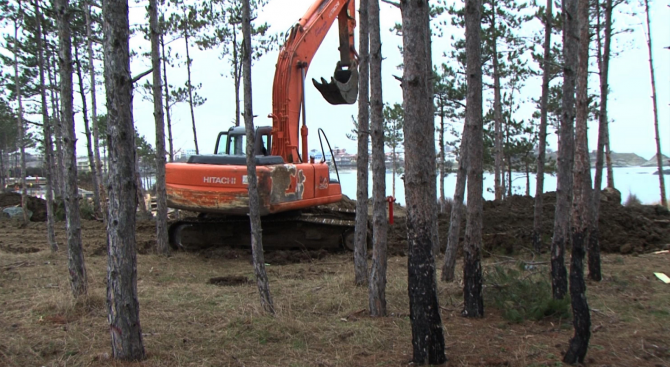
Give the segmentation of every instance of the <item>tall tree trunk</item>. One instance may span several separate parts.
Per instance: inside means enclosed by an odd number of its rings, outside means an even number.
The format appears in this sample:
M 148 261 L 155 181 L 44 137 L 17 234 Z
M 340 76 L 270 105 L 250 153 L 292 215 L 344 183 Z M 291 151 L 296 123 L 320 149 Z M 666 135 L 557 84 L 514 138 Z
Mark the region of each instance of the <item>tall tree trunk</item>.
M 151 52 L 153 74 L 152 87 L 153 91 L 154 111 L 156 138 L 156 174 L 155 179 L 157 208 L 156 213 L 157 246 L 158 252 L 165 256 L 169 256 L 170 252 L 167 229 L 167 201 L 165 177 L 166 172 L 165 163 L 165 125 L 163 115 L 161 75 L 159 49 L 159 38 L 162 33 L 158 20 L 158 4 L 157 0 L 150 0 L 149 7 Z
M 132 109 L 132 77 L 130 72 L 128 0 L 106 0 L 103 4 L 104 64 L 108 127 L 107 131 L 109 151 L 109 209 L 107 226 L 108 240 L 107 304 L 113 358 L 124 360 L 141 360 L 145 358 L 139 315 L 139 304 L 137 292 L 137 268 L 135 231 L 137 199 L 135 136 Z
M 540 125 L 538 134 L 539 138 L 538 153 L 536 166 L 536 185 L 534 209 L 533 238 L 533 243 L 534 251 L 539 254 L 542 247 L 542 229 L 543 207 L 544 179 L 544 174 L 546 155 L 547 122 L 550 73 L 551 43 L 551 39 L 553 16 L 553 0 L 547 0 L 545 15 L 545 29 L 543 63 L 543 70 Z
M 650 23 L 649 5 L 648 0 L 644 0 L 646 16 L 647 36 L 647 43 L 649 55 L 649 61 L 651 82 L 653 109 L 656 149 L 656 153 L 660 192 L 661 204 L 664 208 L 667 208 L 667 203 L 663 170 L 663 159 L 661 147 L 659 127 L 657 101 L 655 76 L 652 53 L 652 39 Z
M 253 119 L 252 96 L 251 59 L 252 46 L 251 41 L 251 13 L 249 0 L 243 0 L 242 28 L 243 36 L 243 48 L 242 53 L 244 97 L 244 116 L 247 142 L 246 149 L 247 170 L 248 176 L 249 211 L 251 230 L 251 243 L 254 269 L 262 307 L 264 311 L 271 314 L 275 313 L 274 307 L 270 292 L 263 254 L 262 232 L 260 216 L 260 203 L 258 189 L 254 148 L 255 144 L 255 131 Z
M 445 179 L 445 153 L 444 130 L 444 119 L 445 115 L 444 106 L 444 101 L 440 99 L 440 121 L 439 142 L 439 146 L 440 150 L 439 157 L 440 161 L 439 166 L 440 177 L 439 181 L 440 189 L 440 205 L 439 212 L 444 213 L 446 209 L 445 186 L 444 187 Z
M 609 122 L 605 126 L 605 134 L 606 138 L 605 145 L 605 156 L 607 171 L 607 187 L 613 188 L 615 187 L 614 182 L 613 166 L 612 165 L 611 154 L 609 134 Z
M 4 156 L 5 152 L 2 150 L 0 150 L 0 188 L 4 189 L 6 186 L 6 174 L 4 164 Z M 3 144 L 4 142 L 4 135 L 3 137 Z
M 27 205 L 26 169 L 25 154 L 25 128 L 23 120 L 23 109 L 21 85 L 19 77 L 18 56 L 18 31 L 20 27 L 18 20 L 14 20 L 14 43 L 13 47 L 14 59 L 14 74 L 15 90 L 18 108 L 17 119 L 18 138 L 21 160 L 21 174 L 20 178 L 21 186 L 21 204 L 24 224 L 28 224 L 29 220 Z M 19 0 L 18 7 L 19 18 L 23 18 L 21 2 Z
M 354 252 L 355 284 L 361 286 L 367 283 L 367 244 L 368 222 L 368 194 L 369 158 L 368 154 L 369 134 L 369 88 L 370 64 L 369 43 L 369 7 L 368 0 L 360 0 L 359 11 L 359 54 L 360 58 L 359 71 L 358 121 L 357 152 L 357 189 L 355 239 Z
M 586 241 L 588 237 L 590 197 L 590 170 L 587 134 L 588 106 L 589 102 L 588 93 L 589 33 L 589 0 L 579 0 L 578 5 L 579 47 L 579 54 L 577 74 L 577 97 L 576 126 L 573 186 L 572 228 L 572 250 L 570 272 L 570 293 L 573 315 L 573 324 L 575 332 L 563 360 L 566 363 L 572 364 L 583 363 L 586 355 L 590 336 L 590 313 L 586 297 L 586 286 L 584 280 L 584 268 L 583 263 Z
M 53 174 L 54 183 L 53 187 L 55 196 L 62 198 L 64 186 L 63 179 L 63 166 L 61 146 L 61 128 L 60 109 L 57 96 L 56 87 L 56 66 L 51 57 L 52 54 L 49 50 L 45 35 L 43 37 L 43 43 L 46 47 L 47 65 L 47 75 L 49 79 L 50 91 L 50 98 L 54 131 L 54 135 L 55 147 L 53 163 L 54 167 Z
M 98 195 L 103 219 L 106 223 L 107 212 L 106 195 L 102 172 L 102 164 L 100 154 L 99 124 L 97 112 L 97 91 L 95 60 L 93 49 L 93 42 L 91 16 L 91 4 L 89 0 L 86 5 L 85 19 L 86 21 L 88 55 L 90 62 L 89 68 L 90 80 L 91 108 L 91 114 L 93 125 L 93 148 L 95 160 L 95 172 L 98 190 Z
M 145 199 L 145 191 L 142 182 L 143 182 L 140 170 L 139 157 L 136 153 L 135 158 L 136 162 L 135 163 L 135 174 L 137 191 L 136 191 L 138 206 L 139 211 L 142 218 L 146 218 L 151 217 L 147 207 Z
M 552 293 L 554 299 L 563 299 L 567 292 L 567 273 L 564 262 L 565 251 L 566 245 L 570 244 L 570 232 L 571 234 L 569 215 L 572 202 L 572 189 L 573 181 L 572 172 L 574 159 L 575 73 L 577 67 L 578 45 L 578 39 L 577 0 L 563 0 L 563 51 L 564 61 L 563 72 L 564 76 L 562 100 L 562 113 L 558 151 L 556 203 L 554 226 L 551 255 Z
M 492 59 L 493 63 L 494 91 L 494 151 L 495 155 L 494 160 L 494 184 L 495 200 L 502 200 L 504 193 L 504 189 L 501 180 L 501 172 L 503 168 L 502 126 L 503 122 L 502 103 L 500 79 L 500 69 L 497 51 L 497 33 L 495 18 L 496 20 L 496 3 L 494 0 L 493 5 L 491 30 L 493 35 L 492 45 L 493 49 Z M 509 189 L 511 191 L 511 184 Z
M 456 184 L 450 217 L 450 221 L 447 246 L 445 252 L 445 260 L 442 269 L 442 274 L 441 279 L 444 281 L 453 281 L 455 277 L 455 267 L 459 243 L 462 218 L 464 197 L 467 178 L 468 158 L 468 137 L 469 131 L 466 124 L 464 124 L 462 136 L 460 154 L 456 180 Z
M 186 24 L 187 22 L 186 9 L 184 6 L 183 10 L 184 18 L 184 28 L 183 32 L 185 41 L 186 54 L 187 76 L 189 103 L 192 126 L 193 131 L 195 148 L 196 154 L 199 154 L 195 119 L 194 114 L 194 106 L 192 89 L 191 66 L 192 61 L 190 57 L 188 27 Z
M 387 231 L 388 225 L 386 216 L 384 135 L 383 128 L 383 104 L 381 71 L 382 65 L 379 7 L 379 0 L 369 0 L 370 61 L 370 92 L 372 155 L 373 193 L 373 252 L 369 284 L 369 308 L 371 316 L 386 316 L 386 301 L 385 296 L 387 260 Z
M 36 20 L 36 33 L 40 86 L 41 108 L 42 115 L 43 135 L 46 171 L 45 169 L 46 187 L 45 195 L 47 210 L 47 240 L 53 253 L 57 252 L 59 248 L 56 240 L 54 227 L 55 223 L 54 215 L 53 194 L 52 188 L 53 184 L 52 180 L 53 174 L 53 153 L 51 125 L 48 110 L 46 92 L 46 83 L 44 71 L 45 67 L 44 62 L 44 53 L 42 41 L 42 18 L 39 0 L 34 1 L 34 9 Z M 0 165 L 0 172 L 2 167 Z
M 85 88 L 84 89 L 83 74 L 81 68 L 81 64 L 78 52 L 78 47 L 74 46 L 74 52 L 76 68 L 76 72 L 78 79 L 79 88 L 82 104 L 82 112 L 87 143 L 87 149 L 89 164 L 94 191 L 94 209 L 95 215 L 101 214 L 100 202 L 99 187 L 97 180 L 96 168 L 92 144 L 92 139 L 89 121 Z
M 598 1 L 596 10 L 597 18 L 597 31 L 598 53 L 597 53 L 600 78 L 600 101 L 598 137 L 596 159 L 594 186 L 591 207 L 591 219 L 589 232 L 588 257 L 589 279 L 596 281 L 602 281 L 600 255 L 599 232 L 599 218 L 600 196 L 602 183 L 604 160 L 604 149 L 606 137 L 606 127 L 608 123 L 607 110 L 608 88 L 608 74 L 610 54 L 611 30 L 612 0 L 605 0 L 605 34 L 604 49 L 601 40 L 600 4 Z
M 481 49 L 481 0 L 467 0 L 465 6 L 466 44 L 467 85 L 466 114 L 466 128 L 468 132 L 467 148 L 468 152 L 467 194 L 468 198 L 467 207 L 467 220 L 464 247 L 464 304 L 463 315 L 467 317 L 484 317 L 482 290 L 482 272 L 481 265 L 483 170 L 482 164 L 483 156 L 482 82 Z
M 238 67 L 239 61 L 238 57 L 237 38 L 237 32 L 233 24 L 233 30 L 232 34 L 233 38 L 233 72 L 235 91 L 235 98 L 236 102 L 235 109 L 235 126 L 240 126 L 240 90 L 240 72 Z
M 169 162 L 174 162 L 174 151 L 172 134 L 171 119 L 171 115 L 170 94 L 168 82 L 167 77 L 167 73 L 166 66 L 167 62 L 165 52 L 164 35 L 161 29 L 160 39 L 162 55 L 162 62 L 163 74 L 165 97 L 165 113 L 167 121 L 168 140 L 169 148 Z
M 430 19 L 430 4 L 427 0 L 428 11 L 428 21 L 421 23 L 424 25 L 425 39 L 426 65 L 427 81 L 425 85 L 427 90 L 426 107 L 430 114 L 431 136 L 433 137 L 430 156 L 432 160 L 431 172 L 429 185 L 432 207 L 429 212 L 433 215 L 431 231 L 433 250 L 434 267 L 437 268 L 437 261 L 440 250 L 439 226 L 438 217 L 437 185 L 436 178 L 436 170 L 435 163 L 436 159 L 435 150 L 435 126 L 434 122 L 435 116 L 434 93 L 434 79 L 432 57 L 432 42 L 431 44 L 432 35 Z
M 74 126 L 72 76 L 73 72 L 72 65 L 71 42 L 69 0 L 56 0 L 54 3 L 58 21 L 59 45 L 60 93 L 62 99 L 61 110 L 63 129 L 64 167 L 67 174 L 64 181 L 63 199 L 65 203 L 68 246 L 68 265 L 72 291 L 75 298 L 87 295 L 87 278 L 82 247 L 79 205 L 79 196 L 77 182 L 76 147 L 76 138 Z
M 403 51 L 404 72 L 402 85 L 403 89 L 404 131 L 406 150 L 406 160 L 405 187 L 407 206 L 407 232 L 409 249 L 408 264 L 408 291 L 410 306 L 410 318 L 412 326 L 413 363 L 420 365 L 445 363 L 447 359 L 444 352 L 444 339 L 437 295 L 434 253 L 434 238 L 436 198 L 434 140 L 434 126 L 432 109 L 426 108 L 426 101 L 431 100 L 430 87 L 426 84 L 431 83 L 431 71 L 428 67 L 428 35 L 424 26 L 429 20 L 429 2 L 425 0 L 401 2 L 404 53 Z

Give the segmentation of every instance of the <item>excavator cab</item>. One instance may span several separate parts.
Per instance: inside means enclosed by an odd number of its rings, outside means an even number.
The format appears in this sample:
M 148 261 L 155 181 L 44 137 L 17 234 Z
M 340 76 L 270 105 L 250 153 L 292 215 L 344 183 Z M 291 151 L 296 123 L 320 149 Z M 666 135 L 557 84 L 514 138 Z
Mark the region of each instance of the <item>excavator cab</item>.
M 346 104 L 352 104 L 356 102 L 358 93 L 358 71 L 356 63 L 352 61 L 349 66 L 344 66 L 339 62 L 338 62 L 330 82 L 326 81 L 323 77 L 320 82 L 312 79 L 314 85 L 320 92 L 326 101 L 333 105 Z

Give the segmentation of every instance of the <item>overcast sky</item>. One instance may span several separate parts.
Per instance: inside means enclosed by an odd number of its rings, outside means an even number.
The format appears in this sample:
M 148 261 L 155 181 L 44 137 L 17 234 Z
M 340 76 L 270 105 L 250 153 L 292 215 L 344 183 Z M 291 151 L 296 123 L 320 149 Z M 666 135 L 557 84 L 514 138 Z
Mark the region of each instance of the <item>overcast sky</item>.
M 642 14 L 617 17 L 617 25 L 627 25 L 633 28 L 633 33 L 618 36 L 612 48 L 621 53 L 611 60 L 609 109 L 612 151 L 635 152 L 648 159 L 655 153 L 652 106 L 648 54 Z M 234 118 L 234 93 L 233 82 L 229 75 L 229 64 L 219 58 L 220 50 L 200 51 L 192 48 L 193 69 L 193 84 L 202 83 L 201 95 L 207 98 L 207 102 L 195 110 L 199 146 L 202 153 L 212 153 L 218 131 L 227 130 Z M 666 49 L 670 44 L 670 9 L 665 2 L 656 1 L 651 4 L 653 46 L 662 146 L 665 153 L 670 154 L 670 50 Z M 325 131 L 332 145 L 346 148 L 348 152 L 355 153 L 356 144 L 344 135 L 352 129 L 352 116 L 357 114 L 357 105 L 330 106 L 309 82 L 306 89 L 307 121 L 310 133 L 309 149 L 318 147 L 316 132 L 319 127 Z M 402 39 L 389 30 L 400 18 L 400 10 L 386 4 L 381 4 L 383 72 L 383 100 L 388 103 L 402 102 L 402 91 L 395 77 L 402 74 L 396 67 L 402 62 L 398 48 Z M 271 111 L 272 84 L 278 52 L 274 51 L 255 63 L 252 72 L 255 125 L 271 125 L 272 121 L 267 116 Z M 257 22 L 269 22 L 272 32 L 283 32 L 296 23 L 314 0 L 272 0 L 260 13 Z M 330 78 L 339 57 L 336 23 L 331 29 L 309 67 L 308 78 Z M 175 106 L 172 116 L 175 150 L 193 149 L 194 145 L 188 103 Z M 155 137 L 152 105 L 136 94 L 134 100 L 134 116 L 137 129 L 153 144 Z M 452 33 L 457 39 L 463 37 L 462 30 L 449 26 L 444 29 L 444 36 L 433 40 L 434 65 L 449 61 L 442 54 L 450 50 Z M 523 100 L 539 97 L 541 79 L 534 78 L 528 80 L 521 94 Z M 168 69 L 169 83 L 183 85 L 186 79 L 186 66 Z M 135 5 L 131 10 L 131 24 L 144 23 L 144 7 Z M 131 68 L 134 75 L 146 70 L 150 64 L 149 60 L 134 59 Z M 518 119 L 530 119 L 534 108 L 529 104 L 514 116 Z M 130 41 L 133 49 L 147 49 L 150 45 L 139 36 Z M 589 132 L 589 149 L 595 149 L 597 133 L 594 123 Z M 175 51 L 184 54 L 183 39 L 171 44 Z M 541 26 L 537 20 L 523 31 L 530 35 Z M 595 75 L 591 80 L 590 91 L 596 94 L 599 87 Z M 80 137 L 77 155 L 85 155 L 84 138 Z M 555 138 L 550 138 L 551 148 L 556 149 Z M 490 96 L 485 101 L 485 111 L 491 103 Z M 82 132 L 81 121 L 76 129 Z M 637 5 L 632 10 L 642 9 Z

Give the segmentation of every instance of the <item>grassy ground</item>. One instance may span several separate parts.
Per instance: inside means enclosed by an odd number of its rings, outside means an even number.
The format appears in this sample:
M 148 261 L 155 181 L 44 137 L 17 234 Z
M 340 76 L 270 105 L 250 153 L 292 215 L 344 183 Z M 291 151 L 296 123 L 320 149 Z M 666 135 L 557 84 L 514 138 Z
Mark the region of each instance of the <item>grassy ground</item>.
M 407 366 L 411 359 L 411 329 L 408 313 L 406 257 L 389 258 L 387 293 L 389 316 L 384 318 L 367 317 L 367 289 L 353 287 L 352 255 L 347 253 L 332 254 L 311 262 L 268 267 L 270 286 L 277 311 L 276 318 L 261 313 L 255 282 L 244 282 L 244 277 L 253 281 L 253 270 L 245 253 L 237 259 L 208 257 L 192 253 L 176 253 L 168 259 L 151 254 L 138 254 L 138 285 L 143 335 L 148 358 L 143 363 L 118 363 L 109 359 L 110 343 L 105 304 L 106 257 L 98 248 L 104 245 L 104 229 L 96 223 L 84 223 L 84 241 L 89 282 L 89 299 L 74 302 L 70 295 L 63 230 L 58 230 L 62 250 L 54 255 L 47 250 L 43 224 L 31 223 L 28 228 L 21 229 L 9 222 L 0 223 L 0 260 L 0 366 L 372 366 Z M 592 312 L 592 339 L 587 357 L 589 366 L 670 366 L 670 287 L 655 278 L 653 272 L 660 271 L 670 275 L 670 256 L 649 254 L 640 256 L 604 255 L 603 260 L 604 281 L 598 283 L 588 282 L 588 299 Z M 552 319 L 535 322 L 510 323 L 501 317 L 501 312 L 487 303 L 484 319 L 467 319 L 460 316 L 462 293 L 460 282 L 447 284 L 440 282 L 438 286 L 449 366 L 558 366 L 572 334 L 571 321 Z M 509 258 L 492 257 L 485 259 L 484 271 L 492 271 L 492 264 L 513 265 Z M 209 280 L 216 277 L 229 277 L 232 285 L 208 284 Z M 137 235 L 144 242 L 150 228 Z M 540 265 L 535 271 L 548 272 L 546 265 Z

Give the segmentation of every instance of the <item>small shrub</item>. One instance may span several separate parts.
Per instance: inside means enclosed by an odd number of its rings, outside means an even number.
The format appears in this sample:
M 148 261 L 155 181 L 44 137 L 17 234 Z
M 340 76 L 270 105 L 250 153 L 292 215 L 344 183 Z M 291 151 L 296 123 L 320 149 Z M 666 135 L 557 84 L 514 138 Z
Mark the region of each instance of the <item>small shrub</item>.
M 528 319 L 537 321 L 546 318 L 555 318 L 566 319 L 570 318 L 570 301 L 569 296 L 562 300 L 552 299 L 551 285 L 546 272 L 537 272 L 527 268 L 526 263 L 520 262 L 516 268 L 497 266 L 485 276 L 485 281 L 489 287 L 485 294 L 488 301 L 492 303 L 494 307 L 501 310 L 505 319 L 516 324 Z
M 624 206 L 628 207 L 637 206 L 641 206 L 642 204 L 641 200 L 634 194 L 631 192 L 629 192 L 629 194 L 624 204 Z

